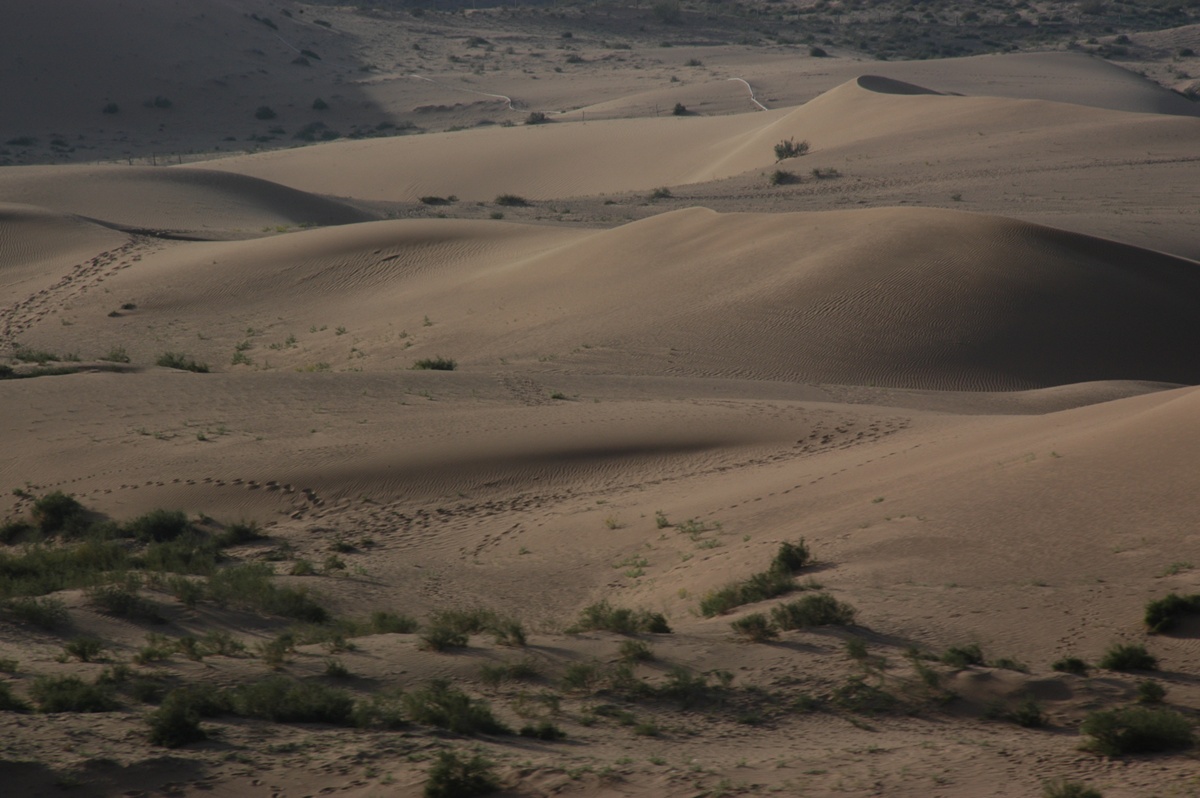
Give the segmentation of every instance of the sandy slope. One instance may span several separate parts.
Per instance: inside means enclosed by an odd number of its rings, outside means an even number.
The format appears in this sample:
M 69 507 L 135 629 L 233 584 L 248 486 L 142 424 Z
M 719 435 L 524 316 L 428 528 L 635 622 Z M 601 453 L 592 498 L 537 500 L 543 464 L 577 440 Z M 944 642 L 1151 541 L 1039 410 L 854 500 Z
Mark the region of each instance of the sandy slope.
M 77 374 L 0 380 L 0 519 L 27 516 L 34 496 L 59 488 L 119 520 L 160 507 L 263 524 L 270 538 L 231 549 L 233 560 L 272 562 L 280 583 L 313 588 L 341 615 L 483 606 L 521 617 L 531 644 L 518 652 L 479 635 L 454 655 L 420 650 L 414 634 L 373 634 L 345 647 L 300 644 L 283 672 L 322 684 L 332 656 L 356 674 L 340 683 L 363 695 L 450 677 L 514 725 L 546 718 L 568 731 L 567 744 L 501 737 L 476 741 L 411 726 L 396 733 L 215 718 L 215 739 L 171 752 L 146 746 L 145 703 L 91 716 L 0 713 L 0 774 L 22 794 L 164 793 L 194 795 L 417 794 L 436 751 L 482 745 L 516 795 L 681 796 L 726 792 L 909 796 L 1031 796 L 1046 778 L 1073 777 L 1122 797 L 1192 789 L 1194 755 L 1106 760 L 1079 751 L 1078 724 L 1091 709 L 1131 702 L 1143 677 L 1168 687 L 1168 705 L 1195 716 L 1197 630 L 1150 638 L 1139 627 L 1145 601 L 1172 591 L 1199 593 L 1200 539 L 1193 530 L 1200 346 L 1200 263 L 1156 251 L 1194 251 L 1196 119 L 1128 73 L 1078 56 L 1049 55 L 898 65 L 802 64 L 805 80 L 788 81 L 785 58 L 755 61 L 769 98 L 829 89 L 802 106 L 735 115 L 575 121 L 326 145 L 214 162 L 203 168 L 25 167 L 0 170 L 0 345 L 78 357 Z M 39 674 L 96 675 L 137 652 L 149 631 L 178 636 L 226 629 L 253 647 L 286 629 L 283 619 L 203 602 L 192 608 L 154 587 L 163 625 L 101 613 L 82 590 L 63 591 L 73 636 L 92 633 L 109 641 L 111 663 L 59 662 L 64 637 L 0 618 L 0 658 L 19 661 L 3 679 L 22 694 Z M 819 562 L 806 573 L 858 610 L 857 626 L 786 632 L 770 645 L 735 640 L 728 623 L 772 602 L 705 619 L 698 602 L 710 590 L 763 569 L 780 543 L 806 538 Z M 734 674 L 729 703 L 693 710 L 563 685 L 572 664 L 617 665 L 622 636 L 564 633 L 582 607 L 601 599 L 665 613 L 675 634 L 643 636 L 658 658 L 634 666 L 635 676 L 661 685 L 673 666 Z M 710 76 L 621 95 L 617 78 L 587 82 L 594 61 L 537 86 L 545 102 L 575 93 L 594 115 L 633 114 L 676 96 L 723 108 L 744 100 L 722 72 L 747 62 L 706 55 Z M 249 70 L 245 49 L 270 29 L 216 2 L 183 25 L 198 44 L 229 31 L 223 68 Z M 234 686 L 268 672 L 256 656 L 173 657 L 132 671 Z M 1094 662 L 1116 640 L 1145 643 L 1162 661 L 1158 674 L 1056 674 L 1050 663 L 1069 654 Z M 931 652 L 970 642 L 1029 667 L 934 668 L 936 689 L 905 659 L 908 646 Z M 858 675 L 897 696 L 910 711 L 872 715 L 839 707 L 835 696 Z M 792 187 L 766 187 L 774 143 L 791 136 L 813 142 Z M 487 684 L 480 665 L 530 660 L 542 674 L 530 683 Z M 988 717 L 1033 696 L 1051 723 L 1039 731 Z M 211 374 L 153 365 L 168 350 L 209 362 Z M 365 94 L 385 99 L 405 77 L 398 57 L 394 76 L 373 74 Z M 502 191 L 541 201 L 486 220 Z M 965 211 L 902 206 L 966 191 Z M 167 57 L 149 48 L 111 74 L 131 82 L 148 59 Z M 123 1 L 122 9 L 180 21 L 177 8 Z M 455 372 L 411 370 L 416 359 L 454 357 Z M 1069 214 L 1095 238 L 1040 224 Z M 678 198 L 645 205 L 645 190 L 669 183 Z M 459 195 L 460 204 L 418 207 L 423 194 Z M 842 170 L 842 180 L 808 179 L 809 165 Z M 852 636 L 884 661 L 847 657 Z M 680 47 L 656 74 L 660 80 L 690 54 Z M 819 712 L 797 708 L 806 695 L 825 700 Z M 1112 240 L 1139 228 L 1142 248 Z M 290 575 L 301 558 L 319 573 Z

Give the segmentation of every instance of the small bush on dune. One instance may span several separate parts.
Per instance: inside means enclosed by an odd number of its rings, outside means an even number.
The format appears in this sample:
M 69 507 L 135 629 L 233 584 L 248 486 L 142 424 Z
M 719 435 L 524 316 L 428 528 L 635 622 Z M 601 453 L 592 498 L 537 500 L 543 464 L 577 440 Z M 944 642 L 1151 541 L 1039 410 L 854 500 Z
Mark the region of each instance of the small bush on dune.
M 1157 666 L 1157 658 L 1150 654 L 1142 644 L 1114 644 L 1105 654 L 1099 663 L 1099 667 L 1109 670 L 1120 671 L 1155 670 Z
M 386 611 L 375 611 L 370 617 L 367 626 L 371 633 L 376 634 L 394 633 L 411 634 L 419 629 L 419 624 L 416 620 L 409 617 Z
M 156 364 L 161 367 L 177 369 L 190 371 L 198 373 L 207 373 L 209 369 L 208 365 L 183 354 L 172 352 L 166 352 L 156 360 Z
M 473 699 L 444 680 L 433 680 L 425 687 L 406 694 L 403 699 L 404 707 L 413 722 L 443 728 L 459 734 L 510 734 L 511 730 L 495 718 L 486 702 Z
M 454 359 L 437 356 L 432 358 L 425 358 L 415 361 L 411 368 L 414 370 L 435 370 L 452 371 L 457 368 L 457 363 Z
M 1129 707 L 1112 710 L 1092 712 L 1080 726 L 1081 733 L 1091 738 L 1087 745 L 1094 751 L 1109 756 L 1182 750 L 1192 747 L 1195 741 L 1191 722 L 1184 716 L 1170 710 L 1139 707 Z
M 491 762 L 476 754 L 469 758 L 461 757 L 454 751 L 439 752 L 437 759 L 428 772 L 428 779 L 423 790 L 423 798 L 472 798 L 493 793 L 500 789 L 500 783 Z
M 28 712 L 31 707 L 24 701 L 13 694 L 11 684 L 7 682 L 0 682 L 0 712 Z
M 797 587 L 792 573 L 772 570 L 752 575 L 744 581 L 731 583 L 707 595 L 701 600 L 700 607 L 701 613 L 706 617 L 723 614 L 739 606 L 762 601 L 790 592 Z
M 856 613 L 855 609 L 827 594 L 819 593 L 774 607 L 771 616 L 776 626 L 783 630 L 803 629 L 817 626 L 838 625 L 853 625 Z
M 606 600 L 586 607 L 582 612 L 579 619 L 572 629 L 576 631 L 591 631 L 598 630 L 609 631 L 621 634 L 650 633 L 666 634 L 672 632 L 663 614 L 646 611 L 612 607 Z
M 542 721 L 536 724 L 530 724 L 523 727 L 518 732 L 520 736 L 546 741 L 557 741 L 563 739 L 567 736 L 565 732 L 555 725 L 547 721 Z
M 282 676 L 270 676 L 256 683 L 239 687 L 231 691 L 232 706 L 237 715 L 285 723 L 325 723 L 333 725 L 350 725 L 355 702 L 347 691 L 313 682 L 301 682 Z
M 56 598 L 48 598 L 17 598 L 9 600 L 2 605 L 5 612 L 11 617 L 22 622 L 30 624 L 46 630 L 53 630 L 68 626 L 70 618 L 64 602 Z
M 496 197 L 494 202 L 497 205 L 509 207 L 521 207 L 530 205 L 528 200 L 520 196 L 511 194 L 501 194 Z
M 1060 779 L 1043 783 L 1042 798 L 1104 798 L 1101 792 L 1084 784 Z
M 1054 662 L 1051 667 L 1054 671 L 1059 672 L 1071 673 L 1075 675 L 1086 676 L 1089 670 L 1089 666 L 1087 662 L 1077 657 L 1065 657 Z
M 778 631 L 764 613 L 754 613 L 731 622 L 731 627 L 736 634 L 752 642 L 765 642 L 778 637 Z
M 147 718 L 150 729 L 149 736 L 151 744 L 171 748 L 175 748 L 206 739 L 207 735 L 200 726 L 200 715 L 177 690 L 168 695 L 161 706 Z
M 82 712 L 105 712 L 115 710 L 118 706 L 109 690 L 95 684 L 90 684 L 75 676 L 41 676 L 36 679 L 30 690 L 30 695 L 43 713 Z
M 1200 614 L 1200 594 L 1185 596 L 1172 593 L 1165 597 L 1149 602 L 1145 609 L 1144 623 L 1150 633 L 1155 634 L 1166 632 L 1176 627 L 1189 615 Z
M 215 542 L 219 547 L 225 548 L 267 538 L 256 522 L 239 522 L 228 525 L 224 531 L 217 537 Z
M 70 531 L 79 532 L 87 520 L 87 511 L 75 498 L 60 491 L 54 491 L 35 500 L 33 507 L 33 520 L 43 534 L 53 534 Z
M 974 665 L 984 665 L 984 654 L 978 644 L 972 643 L 967 645 L 948 648 L 941 658 L 941 662 L 952 667 L 961 669 Z
M 777 161 L 799 157 L 807 153 L 809 149 L 809 143 L 806 141 L 796 142 L 793 137 L 780 142 L 774 146 L 774 151 Z
M 418 647 L 429 651 L 442 652 L 456 648 L 462 648 L 468 646 L 468 638 L 467 634 L 447 626 L 433 624 L 427 627 L 419 636 L 420 642 Z

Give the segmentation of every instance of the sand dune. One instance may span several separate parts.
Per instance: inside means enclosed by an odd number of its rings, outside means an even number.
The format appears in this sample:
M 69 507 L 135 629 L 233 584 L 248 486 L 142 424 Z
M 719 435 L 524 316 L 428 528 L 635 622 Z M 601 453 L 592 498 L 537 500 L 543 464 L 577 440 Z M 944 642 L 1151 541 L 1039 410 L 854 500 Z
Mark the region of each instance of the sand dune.
M 101 166 L 61 170 L 50 167 L 13 167 L 0 172 L 0 196 L 6 201 L 36 205 L 97 220 L 114 226 L 168 230 L 239 230 L 248 233 L 257 232 L 262 226 L 293 225 L 333 225 L 365 221 L 372 215 L 339 203 L 255 178 L 190 168 L 158 169 L 148 167 Z M 112 201 L 115 196 L 127 198 L 119 203 Z
M 261 241 L 177 245 L 105 281 L 109 294 L 92 293 L 77 300 L 67 318 L 104 318 L 117 296 L 136 303 L 138 311 L 107 321 L 102 339 L 89 329 L 84 338 L 49 317 L 34 333 L 45 346 L 76 350 L 119 342 L 149 360 L 153 346 L 186 350 L 219 365 L 241 340 L 275 367 L 404 368 L 419 356 L 453 355 L 468 369 L 486 368 L 504 358 L 531 361 L 552 356 L 568 369 L 976 390 L 1015 389 L 1100 380 L 1200 382 L 1190 351 L 1200 340 L 1195 301 L 1200 281 L 1195 263 L 1118 244 L 992 217 L 945 211 L 899 209 L 780 215 L 724 215 L 697 209 L 665 214 L 609 231 L 571 231 L 489 222 L 435 221 L 385 222 L 298 233 Z M 175 331 L 151 344 L 140 331 L 165 328 Z M 335 326 L 352 332 L 350 341 L 332 333 Z
M 476 130 L 398 139 L 335 143 L 318 147 L 209 161 L 205 167 L 255 176 L 316 193 L 350 197 L 412 201 L 423 194 L 456 195 L 466 200 L 489 200 L 504 192 L 539 199 L 633 191 L 722 179 L 773 167 L 773 145 L 786 138 L 807 139 L 824 161 L 868 156 L 911 165 L 932 159 L 966 161 L 983 156 L 994 163 L 1021 163 L 1032 153 L 1086 150 L 1093 159 L 1125 157 L 1131 145 L 1181 148 L 1200 131 L 1200 119 L 1136 114 L 1044 101 L 986 97 L 941 96 L 926 87 L 904 88 L 893 80 L 867 76 L 854 79 L 797 108 L 722 117 L 605 120 L 583 124 L 555 124 L 500 130 Z M 899 135 L 907 142 L 901 152 L 881 143 Z

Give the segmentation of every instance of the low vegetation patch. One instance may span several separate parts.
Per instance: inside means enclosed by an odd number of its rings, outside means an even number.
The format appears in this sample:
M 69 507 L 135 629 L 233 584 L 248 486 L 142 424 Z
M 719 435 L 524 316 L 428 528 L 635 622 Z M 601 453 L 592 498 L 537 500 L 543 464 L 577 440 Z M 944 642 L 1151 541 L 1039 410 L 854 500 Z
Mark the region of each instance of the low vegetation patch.
M 1184 596 L 1172 593 L 1167 596 L 1150 602 L 1146 605 L 1144 619 L 1145 625 L 1150 633 L 1155 634 L 1163 633 L 1174 629 L 1188 616 L 1200 614 L 1200 594 Z
M 500 788 L 500 782 L 490 761 L 477 754 L 468 758 L 453 751 L 443 751 L 438 753 L 436 760 L 428 772 L 428 778 L 423 789 L 423 798 L 472 798 L 497 792 Z
M 171 352 L 164 352 L 156 361 L 156 365 L 163 367 L 184 370 L 199 373 L 205 373 L 209 372 L 209 366 L 205 363 L 196 361 L 195 359 L 181 353 Z
M 1151 671 L 1157 669 L 1157 658 L 1150 654 L 1142 644 L 1114 644 L 1105 654 L 1099 663 L 1099 667 L 1109 670 L 1120 671 Z
M 441 356 L 437 356 L 432 358 L 427 358 L 416 360 L 411 368 L 414 370 L 431 370 L 452 371 L 457 368 L 457 363 L 454 359 L 446 358 Z
M 730 583 L 708 594 L 701 600 L 700 611 L 706 617 L 711 617 L 725 613 L 739 606 L 762 601 L 797 590 L 794 573 L 811 563 L 811 555 L 803 539 L 795 543 L 783 542 L 766 571 L 754 574 L 742 581 Z
M 810 144 L 806 141 L 796 142 L 793 137 L 775 144 L 774 151 L 777 162 L 805 155 L 809 150 Z
M 30 694 L 41 712 L 48 713 L 79 712 L 85 713 L 114 711 L 119 706 L 112 693 L 106 686 L 86 682 L 76 676 L 41 676 L 36 679 L 30 690 Z
M 597 630 L 607 631 L 623 634 L 650 633 L 665 634 L 672 632 L 665 617 L 660 613 L 653 613 L 646 610 L 637 610 L 613 607 L 605 600 L 584 608 L 574 626 L 568 632 L 592 631 Z
M 1109 756 L 1119 756 L 1127 754 L 1153 753 L 1189 749 L 1195 744 L 1194 733 L 1191 721 L 1179 713 L 1170 710 L 1144 707 L 1128 707 L 1090 713 L 1080 727 L 1080 732 L 1090 738 L 1086 744 L 1092 751 Z
M 494 201 L 496 205 L 508 207 L 524 207 L 530 205 L 529 201 L 523 197 L 512 194 L 501 194 L 496 197 Z
M 826 593 L 817 593 L 773 607 L 771 615 L 772 621 L 780 630 L 792 630 L 823 626 L 847 626 L 853 624 L 857 611 L 851 606 L 838 600 Z
M 444 680 L 434 680 L 422 688 L 406 694 L 403 698 L 404 707 L 413 722 L 446 729 L 453 732 L 466 735 L 485 734 L 512 734 L 511 729 L 495 718 L 487 702 L 474 699 Z

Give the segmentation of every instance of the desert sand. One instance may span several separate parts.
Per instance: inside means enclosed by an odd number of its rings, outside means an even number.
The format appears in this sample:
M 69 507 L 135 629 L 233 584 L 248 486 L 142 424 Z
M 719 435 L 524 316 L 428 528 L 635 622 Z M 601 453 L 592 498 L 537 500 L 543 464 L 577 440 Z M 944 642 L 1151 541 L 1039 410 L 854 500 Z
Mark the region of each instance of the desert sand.
M 1196 454 L 1200 433 L 1200 105 L 1173 90 L 1197 25 L 1129 30 L 1135 69 L 1076 46 L 927 60 L 879 61 L 834 39 L 823 57 L 796 43 L 726 39 L 696 11 L 671 28 L 630 7 L 407 12 L 258 2 L 51 4 L 19 0 L 4 31 L 15 66 L 0 75 L 8 112 L 0 174 L 0 517 L 9 541 L 0 548 L 0 680 L 23 707 L 0 712 L 0 771 L 11 795 L 419 796 L 440 754 L 486 757 L 503 795 L 667 796 L 740 795 L 1030 796 L 1059 779 L 1115 796 L 1200 795 L 1195 750 L 1103 756 L 1080 729 L 1090 714 L 1130 706 L 1165 687 L 1157 708 L 1193 723 L 1200 714 L 1197 619 L 1155 635 L 1142 622 L 1147 601 L 1200 592 Z M 209 571 L 143 565 L 39 591 L 13 576 L 29 550 L 71 550 L 66 530 L 38 539 L 45 498 L 61 493 L 118 525 L 160 509 L 185 513 L 196 541 L 251 523 L 263 536 L 224 543 L 217 572 L 260 563 L 278 587 L 305 589 L 333 620 L 314 625 L 216 593 Z M 272 675 L 401 712 L 394 724 L 289 722 L 227 707 L 198 719 L 205 738 L 170 747 L 151 740 L 167 692 L 204 685 L 231 695 Z M 542 722 L 566 739 L 441 730 L 403 702 L 439 678 L 488 706 L 510 731 Z M 706 614 L 720 588 L 766 570 L 782 544 L 803 541 L 811 553 L 791 592 Z M 751 641 L 730 623 L 820 593 L 854 608 L 853 618 Z M 97 683 L 116 702 L 104 712 L 39 712 L 38 684 L 67 675 Z M 672 632 L 579 629 L 581 613 L 599 603 L 662 615 Z M 465 646 L 430 649 L 439 612 L 491 613 Z M 1113 644 L 1145 645 L 1158 670 L 1099 667 Z M 61 610 L 53 625 L 18 610 L 30 595 Z M 419 629 L 366 628 L 377 611 L 409 617 Z M 140 598 L 134 612 L 99 598 L 108 582 Z M 776 144 L 806 142 L 800 157 L 777 159 Z M 1072 656 L 1092 666 L 1085 675 L 1054 667 Z M 980 661 L 943 656 L 976 644 Z

